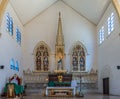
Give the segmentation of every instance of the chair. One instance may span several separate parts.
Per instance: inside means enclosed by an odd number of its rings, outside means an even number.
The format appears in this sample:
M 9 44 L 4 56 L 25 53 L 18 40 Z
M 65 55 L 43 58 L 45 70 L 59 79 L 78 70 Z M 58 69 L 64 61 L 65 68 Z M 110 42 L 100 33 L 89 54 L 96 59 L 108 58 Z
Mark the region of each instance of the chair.
M 7 94 L 7 98 L 15 98 L 15 94 L 14 85 L 13 84 L 9 84 L 8 87 Z
M 21 97 L 23 93 L 24 89 L 24 87 L 22 85 L 22 79 L 18 76 L 15 74 L 15 75 L 9 78 L 9 83 L 6 84 L 5 91 L 7 94 L 8 99 L 9 98 L 13 98 L 17 96 L 20 96 Z

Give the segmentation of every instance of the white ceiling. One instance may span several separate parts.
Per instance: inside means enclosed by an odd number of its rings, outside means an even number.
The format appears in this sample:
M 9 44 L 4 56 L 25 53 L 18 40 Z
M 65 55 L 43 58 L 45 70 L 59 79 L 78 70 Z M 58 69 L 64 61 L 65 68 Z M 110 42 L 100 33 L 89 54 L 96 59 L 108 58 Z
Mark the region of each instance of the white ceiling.
M 67 5 L 74 9 L 77 12 L 81 15 L 83 16 L 90 21 L 95 24 L 99 24 L 98 23 L 101 17 L 102 16 L 111 0 L 61 0 L 63 2 Z M 30 21 L 32 19 L 40 13 L 56 2 L 60 0 L 11 0 L 10 1 L 10 2 L 15 11 L 23 24 L 23 25 Z
M 109 4 L 111 0 L 62 0 L 65 2 L 79 13 L 81 14 L 89 20 L 95 24 L 97 24 L 99 21 L 101 17 L 105 11 L 108 6 L 108 4 Z

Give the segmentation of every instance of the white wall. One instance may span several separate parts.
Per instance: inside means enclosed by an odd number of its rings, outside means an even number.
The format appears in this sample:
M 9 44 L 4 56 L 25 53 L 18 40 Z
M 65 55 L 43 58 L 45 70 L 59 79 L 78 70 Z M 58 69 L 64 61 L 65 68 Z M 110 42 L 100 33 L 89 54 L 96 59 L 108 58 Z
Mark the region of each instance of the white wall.
M 34 70 L 34 58 L 33 51 L 36 45 L 41 41 L 43 41 L 50 47 L 51 51 L 51 56 L 50 62 L 51 70 L 53 70 L 55 66 L 55 55 L 54 57 L 55 51 L 55 47 L 56 39 L 58 24 L 58 18 L 59 10 L 61 13 L 62 23 L 65 45 L 66 61 L 65 65 L 68 67 L 70 67 L 70 59 L 68 54 L 70 49 L 72 46 L 76 41 L 80 41 L 86 48 L 89 55 L 87 55 L 86 66 L 87 64 L 87 70 L 88 72 L 91 68 L 92 67 L 96 69 L 97 69 L 96 63 L 97 61 L 97 49 L 96 44 L 97 46 L 96 30 L 96 26 L 95 26 L 77 13 L 71 8 L 66 5 L 61 1 L 59 1 L 50 7 L 45 11 L 32 20 L 27 24 L 25 26 L 24 33 L 23 58 L 24 56 L 23 62 L 24 70 L 26 70 L 29 68 L 32 70 Z
M 120 95 L 120 80 L 119 78 L 120 74 L 120 70 L 118 70 L 116 66 L 119 65 L 120 65 L 120 53 L 119 55 L 120 49 L 119 43 L 120 41 L 120 25 L 118 16 L 114 7 L 112 3 L 111 3 L 103 16 L 97 27 L 97 31 L 99 32 L 99 30 L 102 26 L 103 24 L 105 28 L 105 38 L 104 42 L 100 45 L 99 44 L 98 54 L 99 58 L 98 56 L 98 69 L 99 71 L 98 78 L 99 76 L 98 81 L 99 92 L 102 93 L 103 88 L 102 79 L 106 77 L 109 77 L 110 79 L 109 84 L 110 82 L 110 94 L 119 95 Z M 115 29 L 108 37 L 107 32 L 107 19 L 110 15 L 113 11 L 115 15 Z
M 0 38 L 0 65 L 4 65 L 5 67 L 4 69 L 0 69 L 0 93 L 2 92 L 3 88 L 4 87 L 6 82 L 9 77 L 11 77 L 14 73 L 18 73 L 17 74 L 22 76 L 22 63 L 21 65 L 22 60 L 21 56 L 22 52 L 21 46 L 16 42 L 16 29 L 15 31 L 16 26 L 20 26 L 19 27 L 21 31 L 22 34 L 23 28 L 23 27 L 21 23 L 17 17 L 17 16 L 14 11 L 10 4 L 8 4 L 3 17 L 2 24 L 0 28 L 1 37 Z M 14 31 L 13 29 L 14 33 L 13 36 L 9 35 L 9 34 L 6 30 L 6 12 L 9 12 L 10 15 L 13 19 L 14 26 L 13 24 L 14 29 Z M 10 69 L 10 62 L 11 58 L 13 58 L 15 62 L 17 60 L 19 63 L 19 72 L 18 72 L 14 70 Z

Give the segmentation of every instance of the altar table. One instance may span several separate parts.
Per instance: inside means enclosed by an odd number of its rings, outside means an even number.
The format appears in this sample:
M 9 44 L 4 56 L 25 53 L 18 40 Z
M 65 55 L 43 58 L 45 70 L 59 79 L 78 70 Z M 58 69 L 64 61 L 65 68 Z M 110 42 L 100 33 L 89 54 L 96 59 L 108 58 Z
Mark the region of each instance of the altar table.
M 75 96 L 76 90 L 76 88 L 74 87 L 47 87 L 46 90 L 46 96 L 55 96 L 57 92 L 57 95 L 61 94 L 62 95 L 70 95 Z

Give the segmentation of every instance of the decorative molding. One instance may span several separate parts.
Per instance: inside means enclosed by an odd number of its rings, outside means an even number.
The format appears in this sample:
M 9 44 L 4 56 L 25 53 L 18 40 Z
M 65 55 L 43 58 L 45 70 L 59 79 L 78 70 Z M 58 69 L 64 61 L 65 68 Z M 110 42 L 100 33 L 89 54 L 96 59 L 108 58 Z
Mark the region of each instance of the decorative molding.
M 3 15 L 4 13 L 7 5 L 9 1 L 10 0 L 2 0 L 0 6 L 0 26 L 2 21 Z
M 118 0 L 112 0 L 112 2 L 114 6 L 119 17 L 120 19 L 120 5 Z
M 77 41 L 73 43 L 68 53 L 70 56 L 73 50 L 74 46 L 79 45 L 81 45 L 84 49 L 86 55 L 90 55 L 89 54 L 86 47 L 82 42 L 78 41 Z
M 36 53 L 36 49 L 41 45 L 45 45 L 47 48 L 49 52 L 51 52 L 51 50 L 49 46 L 48 47 L 48 43 L 47 45 L 44 41 L 39 41 L 36 45 L 33 50 L 33 53 L 31 54 L 35 54 Z M 49 54 L 50 54 L 51 53 L 49 53 Z

